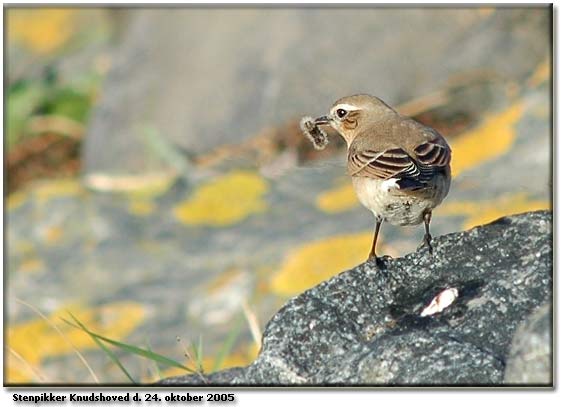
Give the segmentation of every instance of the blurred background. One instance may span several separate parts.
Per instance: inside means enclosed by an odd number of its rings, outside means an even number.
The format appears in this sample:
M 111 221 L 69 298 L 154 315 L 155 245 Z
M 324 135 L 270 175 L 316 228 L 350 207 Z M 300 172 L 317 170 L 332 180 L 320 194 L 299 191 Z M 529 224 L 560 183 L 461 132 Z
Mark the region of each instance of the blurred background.
M 439 130 L 453 147 L 453 181 L 448 199 L 434 213 L 431 232 L 435 235 L 459 231 L 494 220 L 504 215 L 551 207 L 551 8 L 250 8 L 155 9 L 99 8 L 5 8 L 5 130 L 6 266 L 5 271 L 6 383 L 127 383 L 122 371 L 86 334 L 62 321 L 70 312 L 96 333 L 153 351 L 194 368 L 193 346 L 198 349 L 205 372 L 251 363 L 259 351 L 260 333 L 269 319 L 289 298 L 367 259 L 373 227 L 372 214 L 358 204 L 345 171 L 345 144 L 333 133 L 327 150 L 315 151 L 297 128 L 301 116 L 325 114 L 335 99 L 358 92 L 377 95 L 403 113 Z M 420 244 L 424 227 L 400 228 L 388 225 L 381 230 L 380 253 L 404 256 Z M 115 353 L 137 381 L 148 382 L 185 371 L 166 368 L 118 349 Z M 87 360 L 90 371 L 76 352 Z

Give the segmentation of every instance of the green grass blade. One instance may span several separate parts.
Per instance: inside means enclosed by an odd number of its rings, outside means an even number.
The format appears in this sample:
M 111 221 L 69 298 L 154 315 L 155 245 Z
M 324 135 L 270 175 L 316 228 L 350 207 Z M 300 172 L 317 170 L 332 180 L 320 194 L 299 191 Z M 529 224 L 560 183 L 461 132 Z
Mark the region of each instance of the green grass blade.
M 149 359 L 166 366 L 180 368 L 191 373 L 196 373 L 195 371 L 174 360 L 158 354 L 154 352 L 130 345 L 111 339 L 90 331 L 83 325 L 77 326 L 67 321 L 66 322 L 72 325 L 83 330 L 89 334 L 97 339 L 105 342 L 115 346 L 127 352 Z
M 157 362 L 154 361 L 153 360 L 157 375 L 161 380 L 165 378 L 163 375 L 159 365 Z M 147 342 L 146 346 L 148 350 L 148 351 L 152 352 L 151 345 L 150 347 L 150 343 L 147 339 Z
M 175 169 L 178 173 L 183 175 L 189 173 L 192 167 L 187 158 L 171 141 L 162 136 L 156 128 L 149 125 L 145 125 L 138 134 L 141 136 L 143 142 L 148 149 L 156 158 L 165 162 Z
M 71 313 L 69 313 L 71 317 L 77 325 L 71 323 L 63 318 L 62 317 L 63 321 L 80 329 L 87 333 L 92 339 L 106 354 L 121 370 L 134 385 L 136 382 L 119 360 L 115 354 L 108 348 L 92 333 Z
M 197 367 L 198 371 L 203 372 L 203 344 L 202 337 L 200 334 L 199 338 L 196 356 L 197 363 Z

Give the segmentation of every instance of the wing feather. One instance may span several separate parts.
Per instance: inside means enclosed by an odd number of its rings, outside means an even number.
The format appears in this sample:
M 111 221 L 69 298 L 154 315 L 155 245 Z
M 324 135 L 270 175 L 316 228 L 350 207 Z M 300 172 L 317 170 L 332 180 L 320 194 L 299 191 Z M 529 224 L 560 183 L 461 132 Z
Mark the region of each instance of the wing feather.
M 448 165 L 450 161 L 450 152 L 448 148 L 444 145 L 431 142 L 425 142 L 416 147 L 415 151 L 416 155 L 416 159 L 421 163 L 425 165 L 430 166 L 442 167 Z
M 350 148 L 348 163 L 348 170 L 350 175 L 367 177 L 385 180 L 395 178 L 404 181 L 400 184 L 412 189 L 422 188 L 430 182 L 437 172 L 444 171 L 449 164 L 451 159 L 450 150 L 444 141 L 436 140 L 422 143 L 414 149 L 413 157 L 401 148 L 397 147 L 380 151 L 370 150 L 355 151 Z

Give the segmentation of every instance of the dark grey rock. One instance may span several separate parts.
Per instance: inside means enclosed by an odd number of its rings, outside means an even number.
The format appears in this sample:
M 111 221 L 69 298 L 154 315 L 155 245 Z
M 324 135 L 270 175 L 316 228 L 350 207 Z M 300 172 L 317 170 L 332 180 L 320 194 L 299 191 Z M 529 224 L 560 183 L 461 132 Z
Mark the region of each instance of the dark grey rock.
M 510 354 L 506 364 L 505 379 L 505 384 L 526 385 L 552 385 L 552 326 L 553 322 L 552 315 L 552 306 L 550 302 L 543 306 L 524 322 L 518 328 L 514 338 Z
M 244 369 L 242 368 L 232 368 L 210 374 L 195 374 L 183 376 L 178 376 L 165 379 L 159 382 L 158 385 L 172 386 L 175 385 L 205 385 L 209 384 L 216 385 L 222 385 L 232 383 L 237 378 L 243 375 Z
M 122 42 L 117 46 L 99 104 L 93 113 L 85 143 L 85 172 L 132 173 L 168 168 L 176 161 L 167 155 L 174 146 L 193 154 L 204 152 L 225 143 L 237 143 L 268 127 L 282 124 L 305 115 L 325 114 L 330 103 L 345 95 L 361 92 L 376 94 L 393 106 L 441 89 L 449 79 L 482 75 L 520 84 L 550 52 L 550 8 L 500 8 L 488 15 L 475 8 L 401 8 L 306 8 L 208 9 L 141 9 L 130 11 L 130 23 L 122 35 Z M 496 99 L 502 99 L 500 92 L 494 91 L 484 98 L 463 98 L 462 112 L 479 114 Z
M 485 226 L 435 238 L 433 258 L 423 249 L 399 259 L 388 260 L 379 268 L 371 261 L 335 277 L 290 300 L 268 323 L 263 336 L 262 348 L 257 359 L 242 371 L 238 370 L 230 383 L 240 385 L 309 385 L 330 384 L 389 385 L 499 385 L 503 383 L 506 362 L 517 327 L 543 303 L 551 301 L 552 285 L 552 254 L 551 213 L 545 210 L 502 218 Z M 457 288 L 459 295 L 455 302 L 441 312 L 427 317 L 420 317 L 421 312 L 444 288 Z M 523 339 L 528 329 L 544 337 L 545 316 L 539 315 L 521 329 Z M 543 384 L 546 352 L 544 346 L 534 359 L 543 366 L 531 375 Z M 517 365 L 518 348 L 531 349 L 527 339 L 521 346 L 516 340 L 511 357 Z M 187 376 L 166 384 L 192 384 L 193 377 Z

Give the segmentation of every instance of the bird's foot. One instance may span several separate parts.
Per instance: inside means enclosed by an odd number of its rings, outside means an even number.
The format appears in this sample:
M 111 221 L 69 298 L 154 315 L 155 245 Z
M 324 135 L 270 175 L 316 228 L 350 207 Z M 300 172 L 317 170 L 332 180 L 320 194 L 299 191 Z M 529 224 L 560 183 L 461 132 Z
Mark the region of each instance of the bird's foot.
M 381 256 L 381 257 L 371 254 L 367 260 L 369 262 L 374 261 L 377 266 L 377 267 L 381 268 L 385 267 L 388 262 L 393 259 L 391 256 L 387 255 Z
M 419 250 L 425 247 L 427 248 L 430 255 L 433 255 L 433 247 L 431 243 L 432 239 L 431 235 L 425 235 L 422 242 L 418 247 L 418 251 Z

